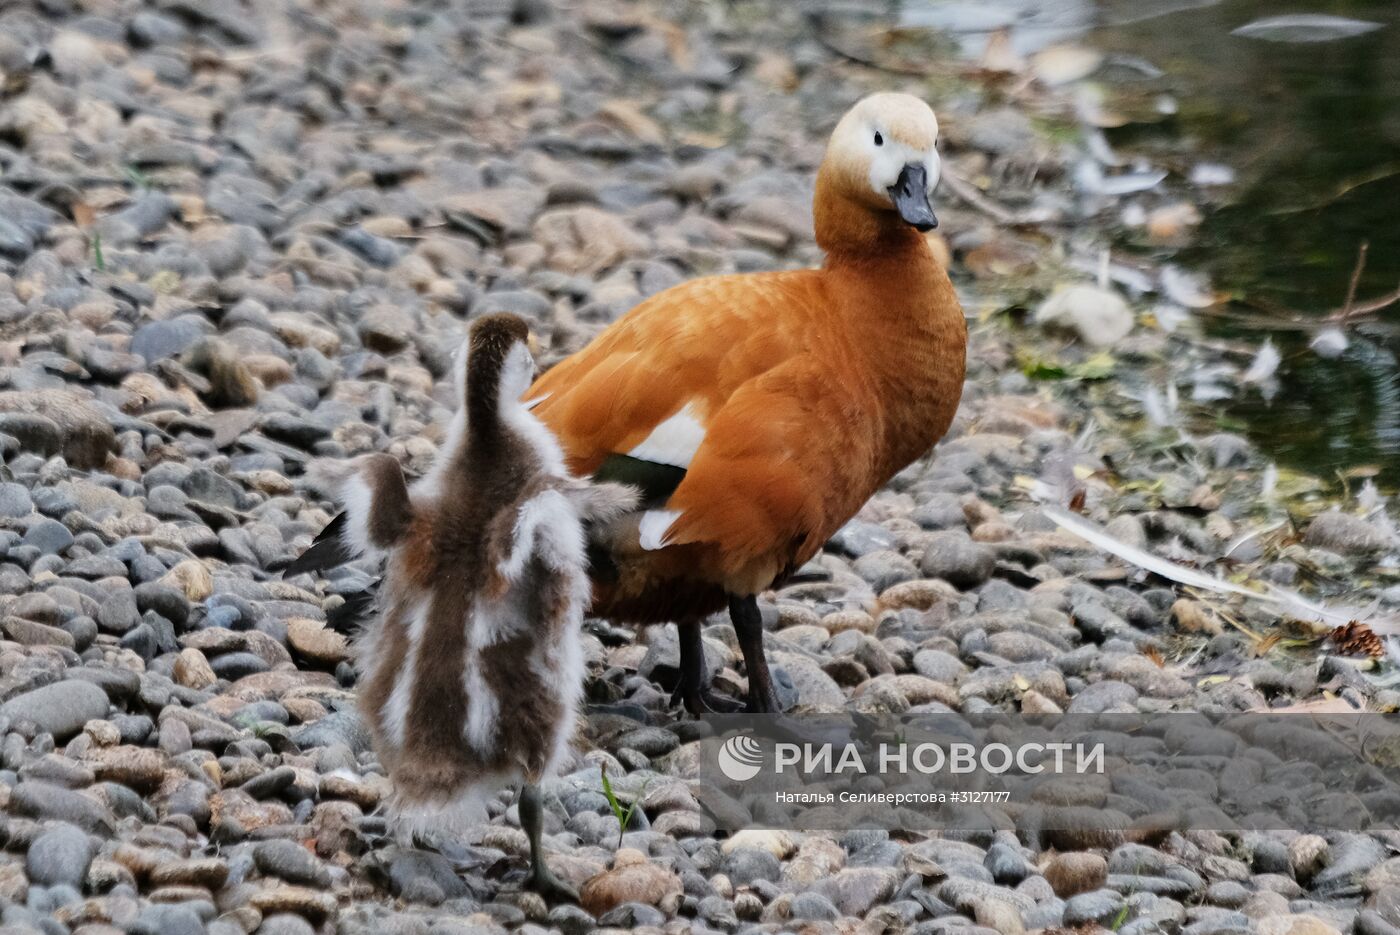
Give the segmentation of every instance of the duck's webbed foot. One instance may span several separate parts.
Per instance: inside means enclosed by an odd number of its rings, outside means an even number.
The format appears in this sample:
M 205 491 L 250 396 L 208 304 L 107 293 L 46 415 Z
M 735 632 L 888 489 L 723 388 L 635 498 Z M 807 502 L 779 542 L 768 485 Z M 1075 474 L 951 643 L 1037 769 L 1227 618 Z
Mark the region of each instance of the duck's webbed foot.
M 692 621 L 678 624 L 680 647 L 680 672 L 677 686 L 672 696 L 672 704 L 681 703 L 692 717 L 702 717 L 708 714 L 732 714 L 741 712 L 746 708 L 742 702 L 732 697 L 715 691 L 710 687 L 704 654 L 703 641 L 699 622 Z
M 577 891 L 567 883 L 559 879 L 549 868 L 544 859 L 541 843 L 543 824 L 543 806 L 539 786 L 527 782 L 522 787 L 518 803 L 521 825 L 527 836 L 530 850 L 530 872 L 524 885 L 537 893 L 550 903 L 567 902 L 577 903 L 580 899 Z
M 682 704 L 688 713 L 696 718 L 711 714 L 735 714 L 744 712 L 747 708 L 745 702 L 726 694 L 715 691 L 707 687 L 696 687 L 683 685 L 679 685 L 672 696 L 672 704 Z

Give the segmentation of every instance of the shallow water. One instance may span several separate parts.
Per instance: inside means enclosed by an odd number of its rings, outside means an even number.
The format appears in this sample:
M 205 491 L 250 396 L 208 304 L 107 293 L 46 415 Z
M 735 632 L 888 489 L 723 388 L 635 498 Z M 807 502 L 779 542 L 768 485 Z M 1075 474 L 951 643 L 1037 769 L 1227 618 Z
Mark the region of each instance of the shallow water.
M 1328 476 L 1375 466 L 1385 487 L 1400 487 L 1400 304 L 1345 329 L 1351 345 L 1338 360 L 1323 360 L 1307 348 L 1313 332 L 1290 324 L 1291 311 L 1315 317 L 1343 306 L 1361 243 L 1369 242 L 1368 258 L 1357 288 L 1357 303 L 1395 290 L 1400 279 L 1400 4 L 1390 0 L 1219 0 L 1000 0 L 976 5 L 950 0 L 908 0 L 901 13 L 906 23 L 922 23 L 955 33 L 967 54 L 978 54 L 992 28 L 1009 25 L 1014 46 L 1024 53 L 1061 41 L 1109 52 L 1109 64 L 1092 79 L 1129 98 L 1167 92 L 1179 107 L 1170 119 L 1109 130 L 1109 139 L 1124 152 L 1148 152 L 1164 166 L 1183 172 L 1202 159 L 1230 165 L 1237 174 L 1178 260 L 1209 272 L 1216 288 L 1235 296 L 1227 312 L 1250 320 L 1211 317 L 1209 332 L 1256 345 L 1268 336 L 1282 352 L 1278 391 L 1270 402 L 1252 387 L 1220 405 L 1219 423 L 1249 434 L 1285 466 Z M 1232 34 L 1232 30 L 1263 17 L 1311 12 L 1380 23 L 1382 28 L 1354 37 L 1324 42 L 1270 42 Z M 1143 61 L 1161 70 L 1160 77 L 1143 75 Z

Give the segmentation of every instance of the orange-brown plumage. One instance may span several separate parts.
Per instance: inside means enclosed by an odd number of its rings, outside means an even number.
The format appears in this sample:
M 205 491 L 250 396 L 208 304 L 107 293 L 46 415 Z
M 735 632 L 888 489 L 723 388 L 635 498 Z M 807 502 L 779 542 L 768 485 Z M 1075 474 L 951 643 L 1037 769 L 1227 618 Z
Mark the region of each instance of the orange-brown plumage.
M 927 450 L 947 430 L 959 401 L 965 366 L 966 326 L 956 294 L 921 233 L 909 225 L 879 188 L 877 161 L 893 151 L 918 154 L 926 172 L 937 173 L 936 121 L 923 103 L 901 95 L 877 95 L 860 103 L 840 122 L 818 177 L 814 207 L 817 241 L 828 254 L 821 269 L 713 277 L 687 282 L 649 298 L 538 380 L 526 396 L 539 402 L 534 411 L 559 438 L 574 473 L 592 474 L 611 456 L 632 452 L 662 423 L 688 408 L 704 433 L 665 509 L 679 512 L 656 550 L 614 545 L 617 580 L 599 589 L 593 612 L 614 619 L 647 622 L 694 619 L 719 607 L 724 595 L 753 595 L 808 559 L 892 475 Z M 871 150 L 871 127 L 884 136 Z

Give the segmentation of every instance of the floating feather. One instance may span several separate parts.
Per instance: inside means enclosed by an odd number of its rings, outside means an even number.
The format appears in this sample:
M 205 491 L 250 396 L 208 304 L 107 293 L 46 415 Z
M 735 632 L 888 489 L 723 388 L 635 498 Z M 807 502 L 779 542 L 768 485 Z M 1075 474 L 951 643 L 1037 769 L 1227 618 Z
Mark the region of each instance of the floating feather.
M 1144 411 L 1150 421 L 1154 426 L 1163 428 L 1171 426 L 1174 422 L 1171 411 L 1163 395 L 1155 385 L 1149 385 L 1144 392 L 1142 400 Z
M 1228 166 L 1214 163 L 1200 163 L 1193 168 L 1189 180 L 1195 185 L 1203 187 L 1229 185 L 1235 181 L 1235 174 L 1233 169 Z
M 1232 35 L 1275 42 L 1308 43 L 1325 42 L 1354 37 L 1382 28 L 1382 23 L 1359 20 L 1323 14 L 1295 14 L 1263 18 L 1232 30 Z
M 1281 363 L 1282 358 L 1270 339 L 1266 339 L 1259 349 L 1252 363 L 1242 378 L 1243 382 L 1253 384 L 1262 384 L 1272 378 Z
M 1160 281 L 1163 294 L 1177 304 L 1189 308 L 1207 308 L 1217 303 L 1217 298 L 1204 275 L 1188 272 L 1176 266 L 1167 265 L 1160 271 Z
M 1335 327 L 1327 327 L 1318 332 L 1309 343 L 1309 347 L 1319 356 L 1325 359 L 1334 359 L 1341 356 L 1347 349 L 1349 345 L 1349 341 L 1342 329 Z

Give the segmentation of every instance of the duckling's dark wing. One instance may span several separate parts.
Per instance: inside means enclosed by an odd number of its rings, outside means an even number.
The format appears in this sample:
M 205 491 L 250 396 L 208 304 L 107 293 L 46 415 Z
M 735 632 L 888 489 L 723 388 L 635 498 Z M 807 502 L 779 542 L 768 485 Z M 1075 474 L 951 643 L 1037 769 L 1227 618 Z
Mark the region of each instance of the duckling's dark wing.
M 346 545 L 344 533 L 347 522 L 347 514 L 343 512 L 333 518 L 329 524 L 317 535 L 308 549 L 284 568 L 282 573 L 284 577 L 299 574 L 326 570 L 349 563 L 357 557 Z
M 375 579 L 362 590 L 343 593 L 343 603 L 327 612 L 327 626 L 332 630 L 347 636 L 352 636 L 358 632 L 372 615 L 376 605 L 377 595 L 381 579 Z

